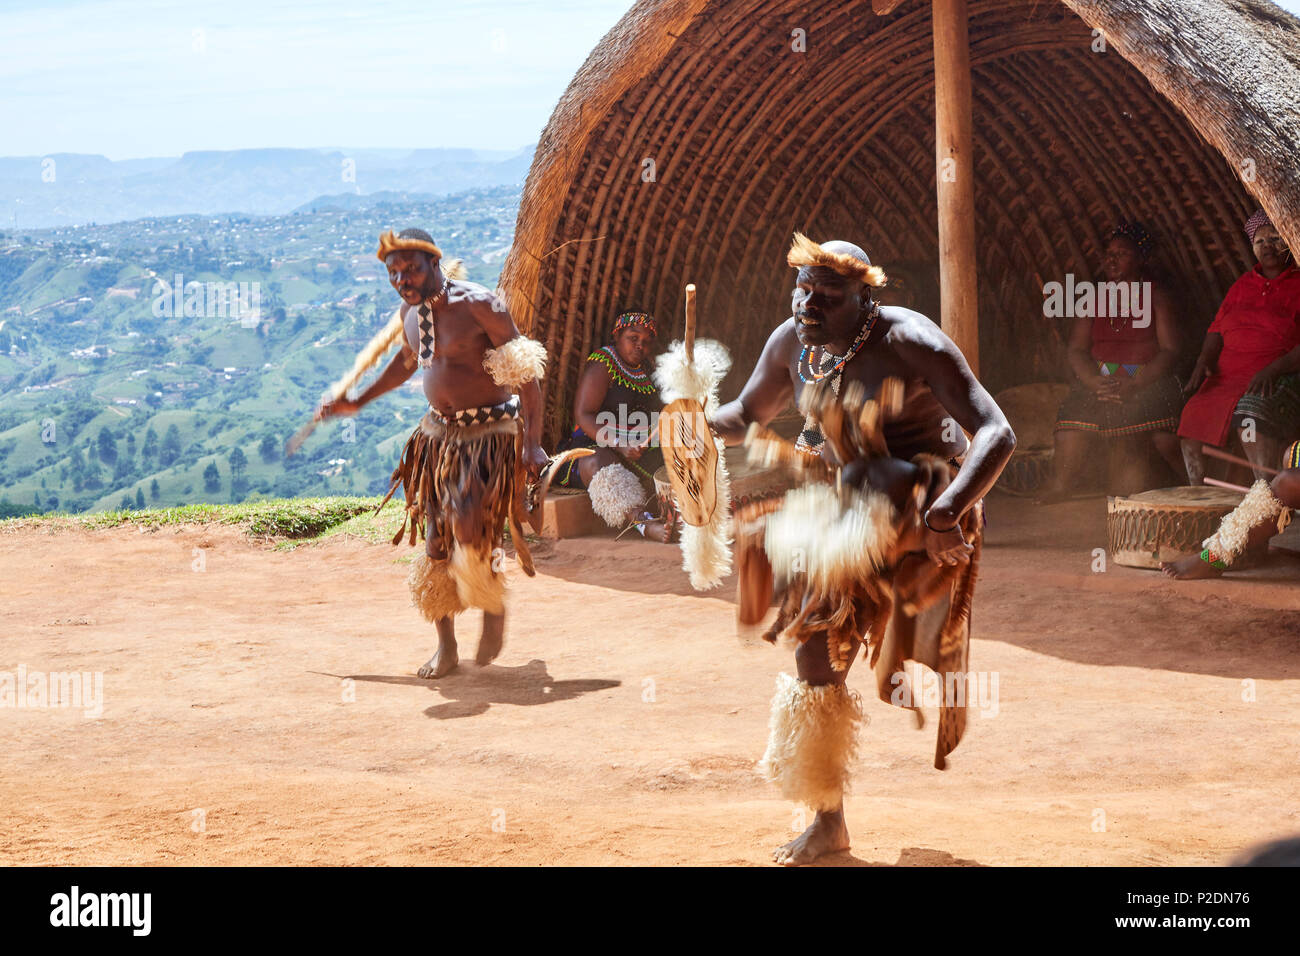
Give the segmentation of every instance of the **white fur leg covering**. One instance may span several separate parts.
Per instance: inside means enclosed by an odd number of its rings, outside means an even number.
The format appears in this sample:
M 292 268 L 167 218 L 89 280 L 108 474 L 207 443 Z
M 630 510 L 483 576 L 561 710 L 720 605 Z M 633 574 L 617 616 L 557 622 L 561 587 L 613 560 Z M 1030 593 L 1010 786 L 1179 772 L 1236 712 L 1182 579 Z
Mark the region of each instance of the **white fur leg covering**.
M 540 380 L 544 375 L 547 356 L 544 345 L 523 335 L 519 335 L 500 346 L 485 352 L 482 365 L 498 386 L 515 387 L 534 380 Z
M 632 472 L 621 464 L 613 463 L 598 470 L 588 484 L 587 489 L 593 511 L 610 527 L 621 529 L 627 524 L 629 511 L 643 504 L 647 496 L 640 482 Z
M 777 679 L 776 692 L 772 700 L 767 749 L 758 768 L 769 781 L 777 784 L 785 798 L 803 803 L 817 811 L 831 811 L 839 808 L 848 785 L 857 750 L 859 729 L 864 720 L 861 697 L 843 684 L 811 685 L 782 672 Z
M 680 543 L 683 556 L 683 570 L 687 571 L 693 588 L 701 591 L 717 588 L 732 569 L 732 556 L 730 548 L 732 532 L 732 522 L 729 508 L 730 494 L 730 482 L 725 460 L 725 447 L 720 439 L 715 439 L 718 451 L 716 475 L 717 507 L 709 524 L 699 527 L 682 523 Z
M 731 356 L 723 344 L 714 340 L 701 339 L 694 342 L 694 363 L 686 362 L 684 341 L 673 342 L 668 351 L 657 359 L 653 378 L 660 391 L 662 401 L 666 404 L 681 398 L 690 398 L 699 401 L 708 415 L 718 408 L 718 387 L 731 366 Z
M 505 589 L 504 575 L 492 567 L 494 559 L 491 552 L 481 553 L 458 545 L 453 548 L 449 569 L 456 588 L 459 600 L 467 607 L 478 607 L 489 613 L 498 614 L 503 613 Z
M 453 616 L 466 609 L 459 597 L 456 585 L 449 572 L 449 562 L 445 559 L 432 559 L 422 550 L 413 559 L 408 577 L 408 582 L 413 604 L 430 623 L 435 623 L 440 619 Z
M 1279 531 L 1284 530 L 1290 518 L 1290 510 L 1274 495 L 1268 480 L 1258 479 L 1238 506 L 1223 518 L 1217 531 L 1202 542 L 1202 547 L 1207 549 L 1229 567 L 1245 550 L 1251 530 L 1266 522 L 1275 522 Z

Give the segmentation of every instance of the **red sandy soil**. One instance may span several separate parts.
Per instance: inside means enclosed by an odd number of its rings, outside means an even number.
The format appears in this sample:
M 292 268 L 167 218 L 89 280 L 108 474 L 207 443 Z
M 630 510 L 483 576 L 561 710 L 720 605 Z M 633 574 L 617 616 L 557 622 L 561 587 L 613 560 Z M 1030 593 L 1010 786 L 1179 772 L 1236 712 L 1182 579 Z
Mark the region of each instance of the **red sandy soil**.
M 476 669 L 477 614 L 462 617 L 462 670 L 436 682 L 413 677 L 434 646 L 432 629 L 409 607 L 402 550 L 337 539 L 285 553 L 218 525 L 176 529 L 0 534 L 4 670 L 102 670 L 106 703 L 100 720 L 65 710 L 0 709 L 6 743 L 0 786 L 0 861 L 17 864 L 761 864 L 800 820 L 752 769 L 763 748 L 775 673 L 792 669 L 790 650 L 736 637 L 731 586 L 704 596 L 690 592 L 675 549 L 638 540 L 582 539 L 539 546 L 537 578 L 514 571 L 506 650 L 497 665 Z M 1152 572 L 1115 567 L 1093 574 L 1092 548 L 1105 546 L 1102 498 L 1036 511 L 1016 500 L 994 498 L 970 666 L 1000 676 L 997 716 L 972 715 L 967 734 L 944 773 L 932 768 L 934 721 L 918 732 L 909 714 L 875 699 L 868 671 L 859 664 L 851 680 L 867 697 L 862 762 L 846 805 L 853 849 L 827 860 L 838 865 L 1218 864 L 1255 842 L 1300 831 L 1295 795 L 1300 737 L 1300 561 L 1280 557 L 1248 580 L 1177 583 Z M 206 571 L 192 571 L 193 548 L 205 549 Z

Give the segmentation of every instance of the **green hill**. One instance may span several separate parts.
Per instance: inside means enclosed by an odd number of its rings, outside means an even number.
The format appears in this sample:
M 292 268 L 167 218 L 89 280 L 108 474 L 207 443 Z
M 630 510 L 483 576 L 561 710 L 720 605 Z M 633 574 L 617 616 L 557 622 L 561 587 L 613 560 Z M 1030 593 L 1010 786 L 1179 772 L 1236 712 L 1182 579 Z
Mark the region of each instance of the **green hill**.
M 347 427 L 339 421 L 324 424 L 293 459 L 283 459 L 282 444 L 309 416 L 324 389 L 342 374 L 399 303 L 373 253 L 380 230 L 418 224 L 430 229 L 450 255 L 465 257 L 472 279 L 493 288 L 509 242 L 519 198 L 516 188 L 464 193 L 425 207 L 387 204 L 258 218 L 194 216 L 0 236 L 0 515 L 43 511 L 104 511 L 142 502 L 149 507 L 336 494 L 383 493 L 403 438 L 426 407 L 416 380 L 370 406 Z M 260 294 L 258 311 L 230 308 L 219 293 L 243 283 Z M 179 315 L 170 288 L 183 276 Z M 205 292 L 189 309 L 189 294 Z

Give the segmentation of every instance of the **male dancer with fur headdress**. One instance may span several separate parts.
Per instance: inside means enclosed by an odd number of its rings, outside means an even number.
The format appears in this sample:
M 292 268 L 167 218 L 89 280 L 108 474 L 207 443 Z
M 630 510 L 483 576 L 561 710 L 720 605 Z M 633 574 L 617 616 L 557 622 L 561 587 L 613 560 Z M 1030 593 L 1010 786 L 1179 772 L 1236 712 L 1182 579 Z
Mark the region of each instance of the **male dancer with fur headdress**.
M 792 315 L 772 333 L 740 398 L 720 408 L 710 419 L 715 433 L 731 445 L 750 437 L 752 457 L 793 460 L 808 482 L 777 501 L 742 508 L 735 518 L 742 623 L 756 623 L 769 606 L 774 583 L 785 593 L 770 639 L 783 630 L 800 642 L 794 654 L 798 676 L 780 675 L 772 705 L 769 743 L 760 767 L 788 799 L 807 803 L 817 814 L 803 835 L 774 851 L 775 861 L 794 866 L 849 847 L 842 802 L 862 716 L 860 697 L 845 686 L 846 675 L 865 637 L 871 649 L 881 698 L 896 701 L 905 658 L 920 661 L 940 673 L 966 672 L 970 603 L 982 536 L 982 501 L 1015 448 L 1013 430 L 954 344 L 927 317 L 902 307 L 880 307 L 870 294 L 886 280 L 860 247 L 840 240 L 818 244 L 797 233 L 787 261 L 796 271 Z M 793 449 L 761 428 L 794 399 L 808 417 Z M 941 768 L 964 728 L 964 708 L 944 700 L 935 763 Z
M 352 400 L 342 395 L 321 405 L 315 418 L 354 414 L 365 404 L 406 382 L 417 369 L 423 369 L 423 389 L 431 407 L 406 443 L 390 495 L 401 485 L 405 494 L 406 519 L 393 544 L 408 536 L 412 545 L 423 534 L 426 550 L 415 558 L 408 578 L 414 604 L 438 630 L 438 650 L 417 673 L 422 678 L 441 678 L 458 665 L 453 616 L 471 606 L 483 608 L 485 620 L 475 662 L 485 666 L 501 653 L 504 630 L 504 580 L 499 566 L 504 527 L 508 521 L 520 564 L 530 577 L 535 571 L 522 529 L 526 476 L 536 479 L 547 458 L 539 445 L 541 400 L 538 381 L 543 375 L 546 356 L 543 345 L 520 334 L 503 303 L 482 286 L 466 281 L 459 260 L 444 263 L 441 251 L 427 232 L 409 228 L 398 235 L 383 233 L 377 254 L 404 303 L 395 319 L 367 350 L 381 356 L 388 342 L 402 341 L 400 350 L 373 384 Z

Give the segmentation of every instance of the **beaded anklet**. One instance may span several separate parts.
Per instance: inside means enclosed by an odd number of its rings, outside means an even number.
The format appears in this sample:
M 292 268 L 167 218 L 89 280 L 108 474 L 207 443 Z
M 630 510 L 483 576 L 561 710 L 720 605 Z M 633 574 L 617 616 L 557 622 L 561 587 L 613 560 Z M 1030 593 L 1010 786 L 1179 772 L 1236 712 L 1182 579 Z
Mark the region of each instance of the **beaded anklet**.
M 1199 557 L 1213 568 L 1220 570 L 1227 570 L 1227 563 L 1207 548 L 1202 550 Z

